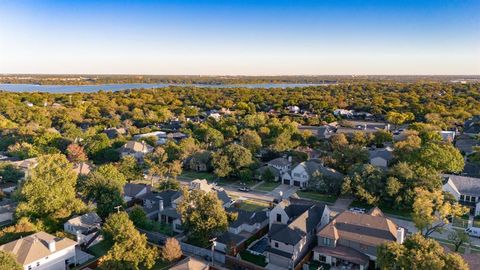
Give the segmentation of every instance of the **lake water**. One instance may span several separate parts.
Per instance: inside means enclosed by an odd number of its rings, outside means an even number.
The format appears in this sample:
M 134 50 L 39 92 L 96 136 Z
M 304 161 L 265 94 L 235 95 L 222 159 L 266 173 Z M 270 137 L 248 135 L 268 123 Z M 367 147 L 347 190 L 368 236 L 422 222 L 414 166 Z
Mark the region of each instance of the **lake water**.
M 197 87 L 220 88 L 234 88 L 238 87 L 251 88 L 262 88 L 266 89 L 275 88 L 285 88 L 306 87 L 311 86 L 330 85 L 328 84 L 299 84 L 295 83 L 277 84 L 232 84 L 218 85 L 196 84 L 162 84 L 164 83 L 154 84 L 133 83 L 131 84 L 110 84 L 88 85 L 47 85 L 25 84 L 0 84 L 0 90 L 12 92 L 38 92 L 61 93 L 65 93 L 82 92 L 86 93 L 91 92 L 96 92 L 100 90 L 107 91 L 117 91 L 129 89 L 139 89 L 162 88 L 170 86 L 186 86 Z

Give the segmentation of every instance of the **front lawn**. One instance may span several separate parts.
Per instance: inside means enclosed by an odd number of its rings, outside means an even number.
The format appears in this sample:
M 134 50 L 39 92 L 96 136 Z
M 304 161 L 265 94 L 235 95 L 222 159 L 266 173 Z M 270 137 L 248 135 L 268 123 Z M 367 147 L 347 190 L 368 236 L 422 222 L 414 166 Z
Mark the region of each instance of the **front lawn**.
M 213 173 L 205 172 L 186 171 L 185 171 L 178 177 L 180 178 L 184 178 L 193 180 L 198 179 L 205 179 L 209 181 L 213 181 L 216 177 Z
M 465 216 L 457 217 L 453 218 L 452 225 L 456 227 L 463 228 L 467 228 L 468 226 L 469 215 L 463 215 Z
M 322 194 L 317 192 L 311 191 L 297 191 L 297 193 L 296 194 L 301 198 L 313 200 L 321 202 L 332 203 L 334 203 L 338 197 L 333 195 Z
M 389 205 L 384 204 L 380 204 L 378 207 L 383 213 L 398 218 L 411 221 L 412 219 L 412 214 L 411 210 L 407 209 L 396 209 L 392 207 Z M 354 207 L 363 208 L 368 212 L 368 211 L 375 206 L 373 206 L 361 201 L 356 200 L 351 203 L 350 207 Z
M 266 257 L 262 255 L 255 255 L 245 250 L 241 252 L 240 251 L 240 255 L 243 260 L 247 261 L 260 266 L 263 267 L 264 267 L 267 265 L 266 261 Z
M 267 208 L 271 205 L 268 204 L 270 203 L 257 201 L 251 200 L 246 200 L 241 202 L 235 207 L 247 211 L 259 211 L 263 209 Z
M 161 233 L 165 235 L 172 236 L 173 236 L 176 234 L 171 227 L 172 225 L 162 223 L 151 220 L 146 220 L 145 224 L 142 224 L 139 228 L 149 231 L 152 231 Z
M 280 182 L 263 182 L 263 183 L 255 188 L 255 190 L 267 192 L 269 192 L 273 190 L 280 185 Z
M 88 249 L 88 253 L 92 254 L 93 255 L 97 258 L 98 258 L 104 255 L 109 251 L 113 244 L 111 241 L 104 240 L 100 242 L 89 248 Z

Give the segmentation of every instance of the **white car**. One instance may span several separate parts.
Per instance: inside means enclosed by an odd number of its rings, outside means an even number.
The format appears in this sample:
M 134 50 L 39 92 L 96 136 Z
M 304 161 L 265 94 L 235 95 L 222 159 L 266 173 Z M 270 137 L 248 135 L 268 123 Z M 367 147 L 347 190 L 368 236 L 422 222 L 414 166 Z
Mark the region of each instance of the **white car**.
M 465 229 L 465 231 L 469 236 L 476 237 L 480 238 L 480 228 L 476 227 L 472 227 Z

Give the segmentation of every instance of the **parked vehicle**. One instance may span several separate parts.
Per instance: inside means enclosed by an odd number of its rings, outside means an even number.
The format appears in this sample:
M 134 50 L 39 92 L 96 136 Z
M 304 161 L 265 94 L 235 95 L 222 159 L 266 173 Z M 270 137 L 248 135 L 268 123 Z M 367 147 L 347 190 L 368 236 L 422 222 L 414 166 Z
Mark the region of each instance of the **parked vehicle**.
M 237 189 L 240 191 L 245 192 L 249 192 L 250 190 L 250 188 L 248 187 L 241 187 Z
M 366 210 L 365 208 L 353 207 L 348 210 L 355 213 L 364 214 L 365 214 Z
M 480 228 L 476 227 L 472 227 L 465 229 L 465 231 L 469 236 L 476 237 L 480 238 Z

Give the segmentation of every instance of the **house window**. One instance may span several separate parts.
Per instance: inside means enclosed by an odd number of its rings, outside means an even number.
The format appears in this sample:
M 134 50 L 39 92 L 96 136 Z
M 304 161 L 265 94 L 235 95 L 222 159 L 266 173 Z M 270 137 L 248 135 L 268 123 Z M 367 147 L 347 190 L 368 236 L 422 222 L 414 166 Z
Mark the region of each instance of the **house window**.
M 294 176 L 299 177 L 300 177 L 300 174 L 296 173 L 294 173 Z
M 278 242 L 275 242 L 274 245 L 277 249 L 279 246 Z
M 330 246 L 331 241 L 330 240 L 329 238 L 323 238 L 323 244 L 326 246 Z
M 325 264 L 326 260 L 326 256 L 320 255 L 319 256 L 319 260 L 320 262 L 324 262 Z
M 277 222 L 281 222 L 282 221 L 282 217 L 281 214 L 277 214 L 276 219 Z
M 465 201 L 469 202 L 470 201 L 470 197 L 471 196 L 467 195 L 466 194 Z
M 471 202 L 475 202 L 474 203 L 476 202 L 476 197 L 474 196 L 471 197 Z
M 460 195 L 460 201 L 464 201 L 465 199 L 464 195 Z

